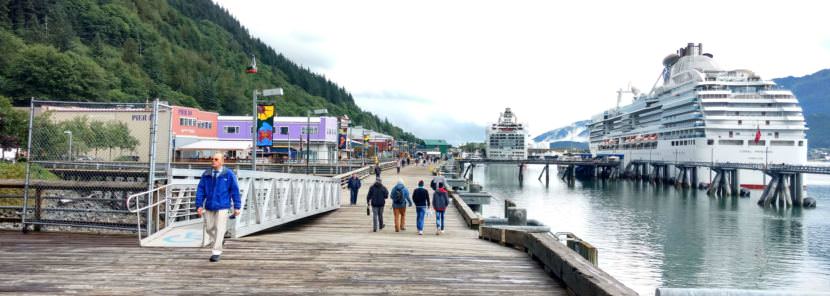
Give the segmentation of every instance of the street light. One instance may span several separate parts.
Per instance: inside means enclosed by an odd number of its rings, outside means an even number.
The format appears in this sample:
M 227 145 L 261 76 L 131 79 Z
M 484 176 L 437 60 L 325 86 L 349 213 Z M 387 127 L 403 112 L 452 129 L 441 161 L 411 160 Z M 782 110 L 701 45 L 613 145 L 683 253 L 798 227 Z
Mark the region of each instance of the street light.
M 364 140 L 366 135 L 366 131 L 363 127 L 362 125 L 352 126 L 352 130 L 360 130 L 362 138 L 359 140 L 361 140 L 363 144 L 361 148 L 361 154 L 362 166 L 365 166 L 366 150 L 366 141 Z
M 307 111 L 307 126 L 306 133 L 307 137 L 306 154 L 306 174 L 310 173 L 309 172 L 310 148 L 310 116 L 312 113 L 316 115 L 320 115 L 328 113 L 327 109 L 323 108 L 324 109 L 316 109 L 312 111 Z
M 69 142 L 68 149 L 68 158 L 70 162 L 72 159 L 72 131 L 68 130 L 65 130 L 64 133 L 68 135 L 69 139 L 68 144 Z
M 763 179 L 762 177 L 763 185 L 766 185 L 766 170 L 768 169 L 768 145 L 767 147 L 765 142 L 765 163 L 764 168 L 765 172 L 762 173 Z
M 251 149 L 252 171 L 256 171 L 257 140 L 258 133 L 257 128 L 257 121 L 258 115 L 257 104 L 258 100 L 257 96 L 260 95 L 264 97 L 273 96 L 282 96 L 284 93 L 282 88 L 274 88 L 270 89 L 260 90 L 253 89 L 252 110 L 252 145 Z M 252 65 L 253 69 L 252 71 L 247 73 L 256 73 L 255 60 Z

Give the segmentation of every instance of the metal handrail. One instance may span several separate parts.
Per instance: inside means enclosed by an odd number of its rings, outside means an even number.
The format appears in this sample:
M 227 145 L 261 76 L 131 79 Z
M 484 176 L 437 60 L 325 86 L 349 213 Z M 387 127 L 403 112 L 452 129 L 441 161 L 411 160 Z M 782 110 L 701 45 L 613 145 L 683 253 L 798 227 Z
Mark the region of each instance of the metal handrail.
M 193 202 L 176 203 L 174 206 L 172 200 L 192 199 L 194 195 L 188 195 L 187 192 L 196 192 L 195 184 L 180 184 L 175 183 L 157 187 L 152 190 L 146 191 L 128 196 L 126 205 L 130 213 L 136 213 L 136 224 L 139 242 L 143 239 L 161 231 L 176 222 L 182 217 L 186 218 L 193 215 L 191 211 Z M 155 214 L 152 219 L 145 228 L 145 232 L 142 236 L 142 224 L 141 217 L 143 212 L 155 210 Z M 142 196 L 148 196 L 148 203 L 142 207 L 134 208 L 131 205 L 134 201 L 137 206 L 139 202 L 137 198 Z M 179 195 L 173 194 L 177 187 L 182 187 Z M 150 197 L 157 196 L 158 200 L 150 202 Z M 165 191 L 163 196 L 157 193 Z M 164 206 L 162 211 L 162 204 Z
M 128 196 L 126 202 L 126 206 L 128 210 L 132 213 L 137 213 L 141 211 L 149 209 L 162 203 L 162 201 L 155 202 L 154 204 L 149 204 L 141 208 L 136 209 L 132 209 L 130 206 L 132 200 L 140 196 L 146 195 L 167 188 L 173 184 L 167 184 L 156 188 L 152 190 L 146 191 Z

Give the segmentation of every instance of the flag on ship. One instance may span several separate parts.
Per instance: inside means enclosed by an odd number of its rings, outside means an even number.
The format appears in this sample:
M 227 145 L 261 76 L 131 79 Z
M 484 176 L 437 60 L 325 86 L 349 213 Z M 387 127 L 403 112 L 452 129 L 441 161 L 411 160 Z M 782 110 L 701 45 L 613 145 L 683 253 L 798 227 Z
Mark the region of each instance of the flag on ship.
M 757 129 L 755 134 L 754 141 L 755 144 L 759 143 L 759 142 L 761 138 L 761 133 L 759 125 L 756 126 Z

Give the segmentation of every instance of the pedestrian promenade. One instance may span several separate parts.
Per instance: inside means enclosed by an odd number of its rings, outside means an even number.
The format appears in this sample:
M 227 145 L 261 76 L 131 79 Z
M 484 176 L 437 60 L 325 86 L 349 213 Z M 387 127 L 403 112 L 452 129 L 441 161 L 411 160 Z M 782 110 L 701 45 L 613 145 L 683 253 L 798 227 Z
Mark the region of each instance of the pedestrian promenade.
M 477 231 L 468 229 L 454 207 L 447 209 L 445 233 L 436 237 L 434 217 L 428 217 L 423 237 L 416 234 L 414 207 L 407 209 L 407 230 L 395 233 L 390 199 L 384 214 L 386 228 L 376 233 L 371 231 L 371 218 L 366 215 L 365 198 L 375 176 L 363 180 L 357 207 L 349 206 L 347 189 L 342 194 L 343 208 L 255 235 L 228 241 L 220 263 L 208 263 L 209 250 L 190 248 L 139 248 L 135 236 L 93 235 L 85 234 L 0 232 L 0 293 L 20 294 L 27 292 L 38 294 L 72 293 L 79 294 L 275 294 L 284 295 L 302 294 L 361 295 L 396 294 L 417 295 L 566 295 L 564 288 L 545 273 L 539 265 L 522 252 L 477 238 Z M 399 176 L 394 169 L 382 172 L 383 183 L 390 191 L 400 176 L 411 191 L 421 178 L 428 184 L 431 178 L 425 168 L 411 166 L 403 168 Z

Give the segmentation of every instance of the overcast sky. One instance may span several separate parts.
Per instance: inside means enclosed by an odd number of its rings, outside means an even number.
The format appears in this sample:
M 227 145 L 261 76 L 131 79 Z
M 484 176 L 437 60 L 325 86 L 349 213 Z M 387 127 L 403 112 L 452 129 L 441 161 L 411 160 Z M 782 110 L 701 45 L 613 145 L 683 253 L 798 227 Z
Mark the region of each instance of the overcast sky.
M 630 84 L 647 92 L 660 75 L 662 58 L 689 42 L 702 43 L 704 51 L 714 54 L 715 60 L 725 69 L 751 69 L 764 78 L 807 75 L 830 66 L 830 22 L 826 21 L 830 5 L 824 1 L 685 1 L 674 4 L 664 1 L 335 1 L 214 0 L 231 12 L 250 32 L 295 62 L 327 77 L 351 92 L 360 107 L 383 117 L 422 138 L 443 138 L 454 144 L 484 140 L 484 126 L 496 120 L 505 107 L 511 107 L 520 120 L 529 125 L 531 136 L 584 119 L 615 106 L 617 89 Z

